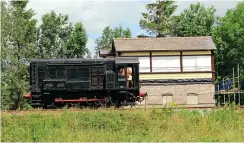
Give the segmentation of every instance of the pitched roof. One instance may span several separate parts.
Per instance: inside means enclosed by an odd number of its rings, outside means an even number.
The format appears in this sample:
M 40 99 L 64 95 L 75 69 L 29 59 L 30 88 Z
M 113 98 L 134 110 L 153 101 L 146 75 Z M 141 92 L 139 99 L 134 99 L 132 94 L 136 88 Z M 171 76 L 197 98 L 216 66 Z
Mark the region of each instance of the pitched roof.
M 203 36 L 199 37 L 176 37 L 156 38 L 116 38 L 114 39 L 114 43 L 116 51 L 147 51 L 170 50 L 174 51 L 185 50 L 212 50 L 216 49 L 215 45 L 211 37 L 212 36 Z

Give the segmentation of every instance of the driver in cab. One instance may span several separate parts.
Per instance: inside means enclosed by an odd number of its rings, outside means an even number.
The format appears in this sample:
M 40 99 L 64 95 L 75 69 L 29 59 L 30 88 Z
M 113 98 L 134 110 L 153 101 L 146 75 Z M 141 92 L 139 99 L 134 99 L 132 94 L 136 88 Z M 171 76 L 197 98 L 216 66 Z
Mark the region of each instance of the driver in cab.
M 127 87 L 132 87 L 132 69 L 128 67 L 127 69 L 126 80 L 127 81 L 126 84 Z M 121 68 L 120 70 L 120 74 L 124 77 L 126 72 L 125 73 L 125 68 Z

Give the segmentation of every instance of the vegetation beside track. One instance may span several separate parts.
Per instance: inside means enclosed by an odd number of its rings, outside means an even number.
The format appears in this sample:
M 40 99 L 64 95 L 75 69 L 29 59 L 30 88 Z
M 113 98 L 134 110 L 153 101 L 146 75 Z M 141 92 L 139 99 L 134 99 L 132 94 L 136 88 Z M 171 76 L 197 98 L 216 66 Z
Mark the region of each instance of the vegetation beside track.
M 2 112 L 2 141 L 7 142 L 39 142 L 43 141 L 48 142 L 59 142 L 63 141 L 68 142 L 89 142 L 93 141 L 104 142 L 112 142 L 119 141 L 123 142 L 132 141 L 172 141 L 176 142 L 191 141 L 244 141 L 244 110 L 222 109 L 217 109 L 210 111 L 185 110 L 157 109 L 148 109 L 145 111 L 144 109 L 126 110 L 118 110 L 106 109 L 91 110 L 87 109 L 74 112 L 68 109 L 68 110 L 47 111 L 19 112 Z

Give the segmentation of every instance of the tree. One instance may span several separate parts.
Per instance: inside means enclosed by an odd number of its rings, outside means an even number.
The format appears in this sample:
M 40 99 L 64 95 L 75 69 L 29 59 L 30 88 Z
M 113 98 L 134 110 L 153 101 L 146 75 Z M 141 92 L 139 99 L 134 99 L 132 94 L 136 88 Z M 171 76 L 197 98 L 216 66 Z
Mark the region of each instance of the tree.
M 11 10 L 9 5 L 5 1 L 1 1 L 1 50 L 5 50 L 7 47 L 8 46 L 11 35 L 12 27 L 12 19 L 10 18 Z M 1 57 L 2 58 L 3 54 Z
M 236 69 L 238 62 L 240 65 L 240 71 L 241 81 L 243 81 L 244 79 L 244 73 L 243 75 L 244 67 L 244 56 L 243 58 L 244 52 L 244 20 L 244 2 L 239 2 L 237 6 L 233 9 L 227 11 L 225 16 L 219 19 L 217 25 L 214 29 L 213 34 L 213 38 L 217 48 L 217 50 L 215 54 L 216 64 L 215 62 L 216 71 L 221 78 L 232 75 L 232 68 L 235 67 Z M 242 83 L 242 88 L 243 90 L 244 83 Z
M 51 13 L 45 14 L 42 18 L 42 24 L 37 28 L 36 26 L 37 20 L 33 19 L 34 13 L 33 9 L 25 9 L 29 1 L 23 0 L 25 1 L 11 1 L 9 2 L 1 1 L 1 74 L 1 102 L 2 108 L 11 109 L 23 108 L 26 105 L 24 101 L 23 95 L 27 93 L 29 89 L 28 85 L 29 79 L 28 67 L 26 63 L 31 58 L 51 58 L 74 57 L 83 57 L 89 50 L 85 48 L 87 41 L 87 35 L 82 23 L 78 23 L 73 27 L 68 21 L 68 16 L 60 14 L 58 16 L 53 10 Z
M 169 34 L 171 34 L 172 28 L 172 16 L 176 10 L 177 8 L 177 6 L 172 4 L 174 4 L 174 1 L 168 0 L 163 1 L 159 0 L 158 0 L 154 3 L 148 4 L 146 6 L 147 11 L 148 9 L 148 13 L 142 13 L 143 18 L 141 19 L 139 23 L 141 28 L 144 30 L 146 30 L 149 34 L 150 35 L 158 37 L 164 37 Z
M 42 18 L 42 23 L 38 29 L 36 45 L 37 47 L 37 52 L 36 52 L 39 58 L 67 58 L 82 57 L 88 52 L 86 48 L 85 48 L 88 40 L 87 35 L 87 34 L 83 25 L 81 22 L 77 23 L 73 26 L 72 24 L 68 22 L 68 15 L 57 14 L 53 11 L 50 11 L 52 12 L 43 15 Z
M 10 17 L 11 11 L 10 6 L 5 1 L 1 1 L 1 104 L 3 107 L 1 108 L 9 108 L 8 103 L 10 103 L 11 102 L 10 95 L 6 89 L 8 86 L 9 88 L 9 84 L 5 83 L 8 78 L 9 73 L 7 72 L 9 60 L 9 56 L 11 55 L 10 51 L 11 52 L 8 48 L 9 44 L 10 46 L 10 42 L 12 27 L 12 22 Z
M 139 34 L 141 35 L 137 35 L 137 38 L 152 38 L 152 36 L 148 36 L 144 34 Z
M 130 29 L 129 28 L 125 29 L 122 29 L 124 28 L 120 25 L 119 27 L 115 27 L 115 29 L 113 31 L 113 36 L 111 37 L 118 38 L 130 38 L 132 34 L 131 33 Z
M 88 49 L 87 51 L 86 58 L 92 58 L 90 50 Z
M 66 48 L 67 41 L 68 41 L 72 32 L 72 26 L 68 21 L 68 15 L 63 15 L 61 14 L 57 15 L 54 11 L 50 11 L 52 12 L 43 15 L 42 18 L 42 23 L 38 29 L 37 38 L 37 44 L 36 42 L 37 48 L 37 54 L 39 58 L 62 58 L 65 56 Z
M 20 109 L 26 106 L 26 103 L 24 97 L 23 99 L 23 95 L 27 93 L 29 89 L 29 87 L 28 83 L 29 79 L 28 66 L 23 63 L 15 58 L 11 58 L 11 62 L 7 67 L 2 74 L 2 78 L 1 87 L 2 94 L 1 96 L 3 108 L 8 109 Z
M 33 51 L 34 47 L 35 36 L 36 32 L 36 25 L 37 21 L 36 19 L 32 19 L 34 15 L 34 11 L 32 9 L 28 10 L 25 10 L 25 9 L 27 5 L 28 1 L 11 1 L 11 5 L 13 8 L 13 10 L 11 14 L 12 22 L 12 24 L 11 41 L 13 45 L 13 54 L 19 61 L 22 57 L 23 59 L 23 55 L 27 56 L 27 55 L 31 56 L 33 54 L 29 52 L 32 51 Z
M 95 56 L 95 58 L 98 57 L 99 53 L 98 55 L 100 49 L 107 49 L 111 48 L 111 44 L 113 37 L 113 29 L 112 29 L 108 26 L 106 27 L 105 27 L 103 31 L 102 36 L 95 40 L 96 47 L 95 48 L 95 53 L 96 51 Z
M 96 45 L 95 49 L 96 53 L 95 54 L 95 58 L 98 57 L 99 50 L 102 49 L 111 49 L 112 43 L 113 38 L 131 38 L 132 36 L 131 32 L 129 28 L 125 29 L 120 25 L 119 27 L 115 27 L 114 29 L 111 29 L 110 26 L 105 27 L 103 31 L 102 36 L 95 40 Z
M 33 53 L 30 53 L 33 51 L 34 47 L 36 28 L 36 20 L 32 18 L 34 15 L 33 9 L 26 10 L 26 6 L 29 1 L 10 1 L 10 3 L 6 3 L 1 1 L 1 37 L 3 40 L 1 43 L 2 52 L 3 56 L 1 56 L 1 65 L 2 69 L 1 78 L 2 79 L 1 83 L 1 87 L 2 95 L 1 97 L 3 106 L 9 109 L 13 109 L 22 108 L 25 102 L 23 96 L 28 90 L 28 68 L 22 61 L 23 58 L 27 59 L 32 57 Z
M 66 46 L 68 48 L 66 48 L 67 50 L 65 54 L 67 58 L 71 58 L 75 57 L 79 58 L 84 56 L 85 54 L 89 52 L 86 46 L 88 39 L 86 32 L 82 23 L 76 23 L 74 29 L 72 31 Z
M 186 9 L 178 16 L 174 17 L 174 24 L 175 22 L 174 28 L 173 35 L 182 37 L 193 36 L 210 36 L 212 32 L 213 25 L 215 21 L 215 14 L 216 10 L 213 6 L 209 8 L 205 8 L 203 4 L 198 3 L 196 4 L 191 4 L 188 9 Z

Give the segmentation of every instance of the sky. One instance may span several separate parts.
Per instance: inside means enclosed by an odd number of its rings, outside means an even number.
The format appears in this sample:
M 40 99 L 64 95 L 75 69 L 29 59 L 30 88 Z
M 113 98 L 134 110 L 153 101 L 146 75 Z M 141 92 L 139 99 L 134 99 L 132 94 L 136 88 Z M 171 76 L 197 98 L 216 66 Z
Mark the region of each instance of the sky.
M 102 31 L 106 26 L 110 26 L 113 28 L 120 25 L 125 28 L 130 28 L 132 33 L 132 37 L 136 37 L 138 35 L 143 33 L 146 34 L 139 26 L 139 22 L 142 17 L 141 13 L 146 11 L 145 7 L 147 3 L 151 3 L 155 0 L 29 0 L 29 3 L 27 7 L 33 9 L 36 13 L 35 17 L 38 21 L 38 24 L 41 24 L 41 16 L 54 10 L 56 13 L 67 14 L 69 17 L 69 21 L 75 24 L 77 22 L 82 22 L 86 30 L 88 37 L 88 42 L 86 46 L 91 52 L 93 57 L 95 53 L 95 40 L 102 35 Z M 216 16 L 224 16 L 227 10 L 235 7 L 237 3 L 242 0 L 204 0 L 200 1 L 192 0 L 176 0 L 175 4 L 179 6 L 174 14 L 176 15 L 180 14 L 184 9 L 188 8 L 190 4 L 200 2 L 206 6 L 209 7 L 213 5 L 216 9 Z

